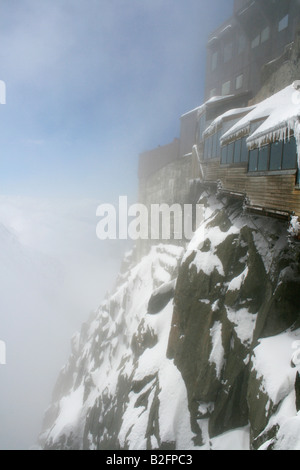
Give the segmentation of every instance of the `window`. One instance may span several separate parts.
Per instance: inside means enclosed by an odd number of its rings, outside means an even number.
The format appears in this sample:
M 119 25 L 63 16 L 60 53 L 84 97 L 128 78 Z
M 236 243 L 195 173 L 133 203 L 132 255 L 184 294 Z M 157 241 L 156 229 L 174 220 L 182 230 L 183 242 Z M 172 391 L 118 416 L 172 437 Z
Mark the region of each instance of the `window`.
M 215 158 L 217 155 L 217 134 L 214 134 L 212 137 L 212 158 Z
M 278 26 L 278 32 L 280 32 L 287 28 L 289 23 L 289 16 L 288 14 L 285 16 L 279 21 Z
M 206 140 L 208 140 L 208 159 L 212 158 L 211 157 L 212 151 L 212 138 L 210 137 Z
M 230 164 L 228 165 L 244 163 L 248 162 L 248 150 L 246 142 L 247 137 L 234 141 L 228 145 L 221 147 L 221 164 Z M 221 133 L 220 136 L 221 138 Z
M 250 151 L 249 164 L 249 171 L 276 171 L 293 169 L 297 169 L 297 150 L 295 138 L 291 137 L 289 141 L 285 142 L 281 141 L 274 142 L 260 148 Z
M 212 54 L 211 59 L 211 71 L 215 71 L 217 67 L 218 63 L 218 51 L 216 51 Z
M 268 26 L 262 30 L 261 35 L 261 43 L 263 43 L 270 39 L 270 33 L 271 31 L 269 26 Z
M 216 88 L 215 88 L 211 90 L 209 96 L 211 98 L 215 96 L 216 96 Z
M 233 54 L 233 43 L 226 43 L 224 47 L 224 63 L 225 63 L 229 62 L 232 58 Z
M 217 151 L 216 156 L 220 158 L 221 152 L 220 140 L 223 132 L 222 133 L 222 129 L 219 129 L 217 133 Z
M 291 137 L 290 141 L 288 141 L 284 143 L 283 154 L 282 169 L 293 169 L 297 167 L 297 156 L 296 141 L 294 137 Z
M 234 142 L 233 142 L 228 145 L 227 158 L 227 164 L 231 164 L 233 163 L 234 153 Z
M 258 35 L 252 40 L 251 44 L 251 48 L 253 49 L 259 46 L 260 42 L 260 34 Z
M 248 153 L 249 153 L 246 141 L 247 139 L 247 137 L 243 137 L 241 140 L 241 162 L 247 162 L 248 160 Z
M 222 96 L 225 96 L 230 94 L 230 91 L 231 83 L 232 82 L 229 81 L 225 82 L 222 86 Z
M 234 163 L 240 163 L 241 151 L 241 139 L 240 139 L 235 142 L 234 151 Z
M 271 144 L 270 163 L 270 170 L 281 170 L 282 158 L 283 142 L 281 141 L 279 142 L 275 142 Z
M 228 147 L 227 145 L 223 147 L 222 146 L 221 153 L 221 162 L 222 164 L 226 164 L 227 162 L 227 155 Z
M 258 162 L 258 171 L 267 171 L 269 167 L 269 145 L 265 145 L 267 146 L 262 147 L 259 149 Z
M 220 130 L 212 135 L 205 139 L 204 144 L 204 160 L 220 157 L 220 139 L 222 134 L 222 130 L 220 128 Z
M 257 149 L 253 149 L 255 150 L 251 150 L 249 156 L 249 172 L 257 171 L 258 167 L 258 156 L 259 150 Z
M 242 74 L 236 77 L 236 90 L 238 90 L 242 88 L 243 84 L 243 74 Z

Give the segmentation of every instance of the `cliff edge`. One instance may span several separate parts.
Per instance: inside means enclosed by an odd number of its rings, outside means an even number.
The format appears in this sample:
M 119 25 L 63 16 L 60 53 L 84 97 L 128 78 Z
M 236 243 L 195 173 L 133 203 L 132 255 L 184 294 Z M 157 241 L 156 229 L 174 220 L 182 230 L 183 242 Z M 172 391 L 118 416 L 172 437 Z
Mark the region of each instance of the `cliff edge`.
M 287 222 L 245 214 L 241 201 L 222 197 L 207 189 L 202 191 L 199 202 L 205 206 L 205 220 L 186 247 L 158 244 L 136 265 L 134 253 L 127 255 L 114 292 L 103 303 L 72 341 L 72 352 L 68 362 L 62 370 L 53 394 L 53 401 L 46 414 L 40 444 L 43 449 L 185 449 L 233 449 L 240 450 L 257 449 L 300 450 L 300 312 L 298 296 L 300 283 L 300 244 L 289 235 Z

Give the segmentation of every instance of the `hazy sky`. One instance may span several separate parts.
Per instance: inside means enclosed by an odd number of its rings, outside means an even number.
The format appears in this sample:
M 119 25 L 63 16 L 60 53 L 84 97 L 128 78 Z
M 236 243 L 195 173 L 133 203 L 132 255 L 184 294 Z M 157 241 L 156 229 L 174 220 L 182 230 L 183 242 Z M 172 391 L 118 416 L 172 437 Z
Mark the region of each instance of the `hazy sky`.
M 96 307 L 115 275 L 123 248 L 120 244 L 105 244 L 96 239 L 96 206 L 102 202 L 115 202 L 119 195 L 128 195 L 131 200 L 136 200 L 138 153 L 168 143 L 179 136 L 179 119 L 182 114 L 200 105 L 203 99 L 207 35 L 231 14 L 233 0 L 0 0 L 0 79 L 6 82 L 8 102 L 0 107 L 0 339 L 7 342 L 8 364 L 0 367 L 0 448 L 26 448 L 34 441 L 59 368 L 65 361 L 71 335 Z
M 7 106 L 0 106 L 1 120 L 0 144 L 1 148 L 0 177 L 1 192 L 34 195 L 105 198 L 111 193 L 126 194 L 136 183 L 137 157 L 140 152 L 169 142 L 179 135 L 179 116 L 202 103 L 203 95 L 206 39 L 209 32 L 231 14 L 231 0 L 0 0 L 0 78 L 7 83 Z

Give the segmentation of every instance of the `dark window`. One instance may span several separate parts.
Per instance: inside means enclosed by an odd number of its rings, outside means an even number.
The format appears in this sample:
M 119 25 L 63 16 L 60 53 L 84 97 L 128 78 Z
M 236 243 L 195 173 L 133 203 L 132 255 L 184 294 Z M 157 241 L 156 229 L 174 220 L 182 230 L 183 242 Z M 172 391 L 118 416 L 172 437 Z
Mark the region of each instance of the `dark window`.
M 228 82 L 223 83 L 222 88 L 222 96 L 225 96 L 230 94 L 231 85 L 231 81 L 226 81 Z
M 257 149 L 253 149 L 255 150 L 251 150 L 249 156 L 249 170 L 250 172 L 257 171 L 258 167 L 258 156 L 259 150 Z
M 234 142 L 233 142 L 228 145 L 227 162 L 228 164 L 232 164 L 233 163 L 234 149 Z
M 212 137 L 212 158 L 215 158 L 217 155 L 217 134 L 214 134 Z
M 221 150 L 221 162 L 222 164 L 226 164 L 227 162 L 227 156 L 228 146 L 226 145 L 227 146 L 223 146 Z
M 248 153 L 249 153 L 246 141 L 247 137 L 243 137 L 241 141 L 241 162 L 247 162 L 248 160 Z
M 297 162 L 297 156 L 296 141 L 294 137 L 290 137 L 292 138 L 288 141 L 284 143 L 283 154 L 282 169 L 292 169 L 296 168 Z
M 258 171 L 266 171 L 268 170 L 269 156 L 269 145 L 262 147 L 259 149 L 258 162 Z
M 278 142 L 275 142 L 271 144 L 270 163 L 270 170 L 280 170 L 281 168 L 282 159 L 283 143 L 282 141 Z
M 241 143 L 242 143 L 241 139 L 240 139 L 235 142 L 234 153 L 234 163 L 240 163 L 241 159 Z
M 218 133 L 217 131 L 217 157 L 219 157 L 220 159 L 221 154 L 221 150 L 220 141 L 222 134 L 222 129 L 219 129 Z
M 245 75 L 241 74 L 240 75 L 236 77 L 236 83 L 235 81 L 236 90 L 238 90 L 242 88 L 243 86 L 243 82 L 244 76 Z
M 278 32 L 280 32 L 287 28 L 289 24 L 289 16 L 288 14 L 285 16 L 279 21 L 278 26 Z

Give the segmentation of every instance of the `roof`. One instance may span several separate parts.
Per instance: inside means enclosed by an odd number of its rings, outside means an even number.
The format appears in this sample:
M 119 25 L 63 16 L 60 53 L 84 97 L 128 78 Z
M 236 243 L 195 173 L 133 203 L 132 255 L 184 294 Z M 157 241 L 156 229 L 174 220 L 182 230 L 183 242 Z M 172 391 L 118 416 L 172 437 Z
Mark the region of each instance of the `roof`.
M 211 134 L 216 131 L 218 127 L 220 127 L 223 122 L 229 120 L 236 119 L 243 116 L 251 111 L 255 108 L 255 106 L 251 106 L 249 107 L 232 109 L 227 111 L 215 119 L 204 132 L 203 135 L 204 137 Z
M 221 140 L 223 144 L 240 136 L 250 132 L 251 123 L 258 121 L 263 121 L 246 140 L 249 147 L 255 146 L 259 147 L 268 141 L 273 140 L 282 140 L 288 138 L 292 132 L 294 133 L 299 147 L 300 141 L 300 127 L 299 123 L 300 117 L 300 80 L 296 82 L 258 104 L 253 109 L 222 136 Z
M 187 117 L 186 116 L 196 112 L 197 112 L 199 116 L 206 108 L 227 100 L 229 100 L 236 97 L 236 95 L 227 95 L 223 96 L 216 96 L 212 97 L 204 103 L 201 105 L 181 115 L 181 118 Z

